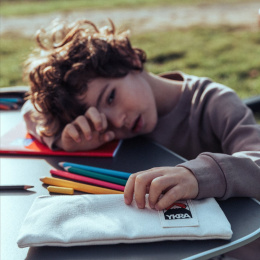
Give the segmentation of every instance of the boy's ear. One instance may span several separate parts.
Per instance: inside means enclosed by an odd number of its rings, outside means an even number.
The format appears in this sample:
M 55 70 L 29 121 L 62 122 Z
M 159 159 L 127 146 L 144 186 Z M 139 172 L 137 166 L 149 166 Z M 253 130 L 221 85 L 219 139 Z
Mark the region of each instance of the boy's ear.
M 136 54 L 135 54 L 133 62 L 135 68 L 136 67 L 141 68 L 142 66 L 142 64 L 140 60 L 138 55 Z

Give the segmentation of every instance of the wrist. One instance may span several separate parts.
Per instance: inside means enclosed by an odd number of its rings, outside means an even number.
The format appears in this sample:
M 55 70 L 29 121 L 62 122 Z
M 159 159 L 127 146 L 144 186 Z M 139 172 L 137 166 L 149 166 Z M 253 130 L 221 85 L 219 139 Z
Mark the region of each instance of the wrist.
M 187 189 L 186 191 L 188 195 L 185 197 L 192 199 L 198 198 L 197 197 L 199 193 L 199 186 L 198 181 L 196 177 L 193 172 L 189 169 L 181 165 L 179 165 L 176 167 L 182 168 L 182 174 L 184 178 L 185 183 L 187 184 Z

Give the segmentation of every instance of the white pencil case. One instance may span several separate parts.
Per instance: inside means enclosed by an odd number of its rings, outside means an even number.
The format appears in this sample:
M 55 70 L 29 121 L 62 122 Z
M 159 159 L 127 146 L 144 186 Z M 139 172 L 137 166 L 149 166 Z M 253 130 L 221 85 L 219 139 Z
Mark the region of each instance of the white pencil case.
M 230 224 L 218 204 L 213 198 L 195 201 L 181 201 L 173 205 L 172 208 L 165 211 L 157 211 L 150 208 L 147 202 L 145 209 L 138 209 L 134 201 L 130 206 L 125 204 L 123 195 L 105 195 L 43 196 L 36 198 L 29 211 L 21 227 L 17 243 L 19 247 L 56 246 L 62 246 L 66 247 L 84 245 L 95 245 L 125 243 L 132 243 L 151 242 L 167 240 L 192 240 L 215 239 L 230 239 L 232 235 Z

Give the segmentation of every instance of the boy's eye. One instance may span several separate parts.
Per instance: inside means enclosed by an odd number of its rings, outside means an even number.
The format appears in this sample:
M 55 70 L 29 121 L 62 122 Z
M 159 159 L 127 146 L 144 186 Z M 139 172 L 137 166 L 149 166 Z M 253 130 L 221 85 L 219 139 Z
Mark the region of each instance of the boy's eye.
M 110 104 L 112 103 L 115 97 L 115 89 L 113 89 L 110 93 L 107 99 L 107 103 Z

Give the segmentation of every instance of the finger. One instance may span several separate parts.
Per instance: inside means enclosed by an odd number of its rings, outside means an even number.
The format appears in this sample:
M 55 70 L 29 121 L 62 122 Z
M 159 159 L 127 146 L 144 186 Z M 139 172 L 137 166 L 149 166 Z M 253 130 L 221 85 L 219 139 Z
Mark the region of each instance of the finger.
M 73 124 L 69 124 L 67 125 L 66 125 L 64 129 L 64 133 L 66 136 L 66 138 L 69 137 L 73 139 L 74 141 L 78 143 L 81 142 L 80 134 L 79 133 L 75 126 Z
M 86 140 L 91 140 L 92 138 L 92 132 L 89 124 L 85 116 L 78 116 L 80 117 L 75 118 L 77 119 L 72 123 L 75 124 L 82 133 L 85 136 Z
M 133 199 L 134 194 L 135 195 L 135 199 L 138 207 L 143 208 L 145 205 L 145 195 L 149 189 L 150 184 L 153 178 L 154 179 L 159 174 L 156 167 L 151 169 L 146 171 L 139 172 L 131 175 L 128 180 L 125 187 L 124 192 L 125 203 L 127 204 L 131 204 Z M 140 175 L 144 175 L 143 177 L 139 178 L 138 184 L 136 184 L 136 177 Z
M 177 184 L 176 179 L 174 175 L 165 175 L 163 176 L 157 177 L 153 179 L 150 185 L 149 194 L 149 204 L 151 208 L 154 208 L 156 203 L 157 203 L 161 194 L 167 189 L 171 188 L 175 185 Z
M 103 131 L 107 129 L 108 125 L 107 118 L 104 113 L 100 113 L 101 118 L 102 122 L 102 129 Z
M 153 179 L 162 175 L 161 171 L 156 169 L 157 168 L 154 168 L 147 171 L 141 172 L 138 174 L 135 180 L 134 194 L 137 205 L 140 208 L 144 208 L 145 206 L 145 197 L 147 189 L 150 185 Z
M 131 204 L 133 199 L 134 189 L 136 174 L 132 174 L 128 179 L 124 189 L 124 200 L 127 205 L 130 205 Z
M 175 202 L 181 199 L 183 199 L 183 193 L 180 185 L 176 185 L 164 194 L 156 204 L 155 207 L 156 210 L 162 210 L 168 207 Z
M 112 141 L 114 138 L 115 140 L 115 133 L 112 131 L 107 131 L 107 132 L 100 134 L 100 135 L 99 139 L 101 144 Z
M 102 117 L 100 113 L 95 107 L 91 107 L 86 111 L 85 116 L 89 119 L 90 119 L 93 124 L 96 131 L 102 131 L 103 129 L 103 122 L 102 124 L 103 115 Z

